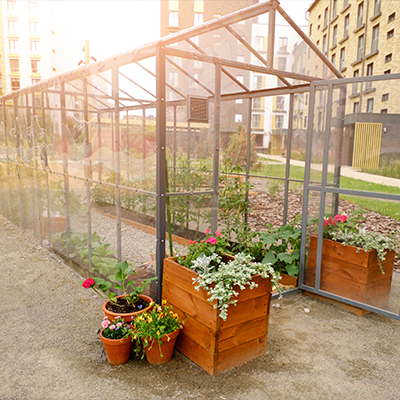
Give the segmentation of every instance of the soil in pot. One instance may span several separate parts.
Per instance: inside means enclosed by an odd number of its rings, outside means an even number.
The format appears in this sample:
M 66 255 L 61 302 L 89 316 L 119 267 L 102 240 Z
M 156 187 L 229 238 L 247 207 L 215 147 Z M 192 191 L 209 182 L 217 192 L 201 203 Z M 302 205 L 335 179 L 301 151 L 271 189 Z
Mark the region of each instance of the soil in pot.
M 116 304 L 113 303 L 109 301 L 106 305 L 106 309 L 109 311 L 119 314 L 132 313 L 144 310 L 145 309 L 149 306 L 149 302 L 145 299 L 141 297 L 140 297 L 138 301 L 136 302 L 134 307 L 129 304 L 128 303 L 126 298 L 122 297 L 121 298 L 117 298 Z

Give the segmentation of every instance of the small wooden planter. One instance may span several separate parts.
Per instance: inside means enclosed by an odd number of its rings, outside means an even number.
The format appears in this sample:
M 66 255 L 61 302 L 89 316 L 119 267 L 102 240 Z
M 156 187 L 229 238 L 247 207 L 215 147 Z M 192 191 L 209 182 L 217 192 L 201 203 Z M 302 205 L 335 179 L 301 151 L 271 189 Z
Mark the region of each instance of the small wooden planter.
M 357 252 L 358 248 L 349 245 L 345 246 L 338 242 L 332 241 L 327 239 L 323 239 L 321 274 L 320 289 L 335 294 L 360 302 L 379 307 L 384 307 L 388 303 L 393 271 L 395 254 L 394 250 L 385 255 L 386 260 L 382 263 L 382 267 L 385 273 L 383 275 L 380 269 L 376 251 L 372 250 L 366 252 L 363 250 Z M 305 285 L 315 287 L 315 279 L 318 236 L 311 237 Z
M 264 354 L 266 349 L 271 296 L 271 284 L 270 279 L 263 279 L 259 274 L 252 279 L 260 286 L 250 291 L 249 287 L 239 293 L 237 306 L 229 306 L 227 321 L 223 321 L 219 316 L 219 311 L 206 299 L 210 296 L 204 290 L 196 291 L 194 287 L 192 279 L 197 277 L 196 273 L 189 269 L 180 265 L 171 258 L 164 259 L 163 290 L 163 298 L 171 305 L 185 323 L 175 347 L 182 353 L 209 373 L 215 375 Z

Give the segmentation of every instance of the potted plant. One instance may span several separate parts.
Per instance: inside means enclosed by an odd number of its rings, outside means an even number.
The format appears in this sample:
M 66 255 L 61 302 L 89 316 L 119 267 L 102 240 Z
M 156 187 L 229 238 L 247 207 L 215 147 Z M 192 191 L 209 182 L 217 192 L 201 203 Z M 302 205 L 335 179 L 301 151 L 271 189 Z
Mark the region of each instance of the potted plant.
M 277 285 L 279 276 L 269 264 L 252 262 L 252 257 L 243 253 L 235 254 L 234 259 L 225 256 L 224 242 L 219 231 L 215 237 L 208 234 L 201 243 L 194 243 L 190 246 L 186 257 L 164 259 L 163 296 L 185 322 L 185 326 L 177 340 L 176 348 L 212 375 L 219 373 L 263 354 L 266 348 L 271 294 L 271 282 Z M 180 263 L 190 260 L 191 265 Z
M 176 340 L 183 326 L 178 314 L 174 313 L 171 306 L 167 306 L 166 300 L 163 300 L 161 305 L 154 305 L 152 309 L 142 314 L 132 321 L 132 329 L 128 333 L 132 340 L 136 340 L 136 347 L 135 351 L 138 355 L 144 347 L 144 355 L 142 352 L 142 359 L 146 355 L 146 360 L 152 364 L 162 364 L 166 363 L 171 359 L 175 345 Z
M 100 334 L 100 337 L 105 349 L 108 361 L 111 365 L 118 365 L 126 363 L 129 360 L 132 347 L 132 341 L 127 335 L 130 329 L 130 326 L 126 324 L 124 320 L 121 316 L 117 316 L 114 320 L 110 321 L 106 315 L 103 319 L 102 324 L 103 329 Z
M 141 294 L 156 277 L 144 280 L 139 287 L 135 286 L 136 282 L 127 278 L 131 275 L 135 273 L 135 269 L 125 261 L 116 264 L 116 273 L 108 276 L 108 280 L 95 277 L 80 281 L 80 285 L 86 288 L 91 288 L 100 296 L 107 300 L 103 306 L 104 315 L 111 319 L 120 316 L 128 323 L 139 314 L 151 309 L 153 301 L 150 297 Z M 121 289 L 123 294 L 118 296 L 110 290 L 114 284 L 114 289 Z
M 368 232 L 360 226 L 364 220 L 361 210 L 356 210 L 349 215 L 339 214 L 333 217 L 326 218 L 324 222 L 320 289 L 360 302 L 380 307 L 385 306 L 388 302 L 394 264 L 395 251 L 399 244 L 399 234 L 394 232 L 384 235 L 374 232 Z M 318 236 L 311 236 L 305 285 L 315 287 L 315 278 Z

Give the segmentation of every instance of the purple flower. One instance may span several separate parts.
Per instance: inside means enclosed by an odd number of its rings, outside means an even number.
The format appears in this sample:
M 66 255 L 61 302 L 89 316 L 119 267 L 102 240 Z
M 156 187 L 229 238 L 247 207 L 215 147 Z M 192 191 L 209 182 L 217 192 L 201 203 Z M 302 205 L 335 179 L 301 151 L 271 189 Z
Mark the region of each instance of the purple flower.
M 138 309 L 141 309 L 143 306 L 144 305 L 138 305 Z

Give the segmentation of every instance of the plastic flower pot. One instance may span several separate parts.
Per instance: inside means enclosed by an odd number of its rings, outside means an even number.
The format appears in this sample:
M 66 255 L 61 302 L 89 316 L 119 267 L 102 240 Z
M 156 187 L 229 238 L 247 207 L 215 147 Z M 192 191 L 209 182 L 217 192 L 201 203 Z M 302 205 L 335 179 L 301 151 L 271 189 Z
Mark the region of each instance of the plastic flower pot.
M 132 347 L 132 343 L 131 338 L 115 339 L 109 339 L 102 336 L 104 329 L 100 332 L 100 337 L 105 349 L 108 361 L 112 365 L 119 365 L 124 364 L 128 362 L 130 357 Z
M 153 344 L 149 339 L 149 345 L 144 348 L 147 361 L 152 364 L 164 364 L 170 361 L 174 350 L 176 340 L 180 332 L 180 328 L 172 333 L 164 335 L 161 340 L 164 343 L 160 346 L 156 339 Z
M 136 312 L 128 313 L 117 313 L 107 310 L 106 305 L 110 302 L 108 301 L 104 303 L 102 308 L 105 315 L 106 316 L 107 316 L 110 321 L 114 320 L 117 316 L 121 316 L 127 324 L 128 323 L 132 321 L 132 320 L 142 313 L 146 311 L 150 311 L 153 307 L 150 305 L 144 309 L 141 310 Z M 149 304 L 153 302 L 153 300 L 149 297 L 145 295 L 141 295 L 140 297 L 148 302 Z M 127 297 L 123 295 L 119 296 L 115 297 L 118 298 Z

